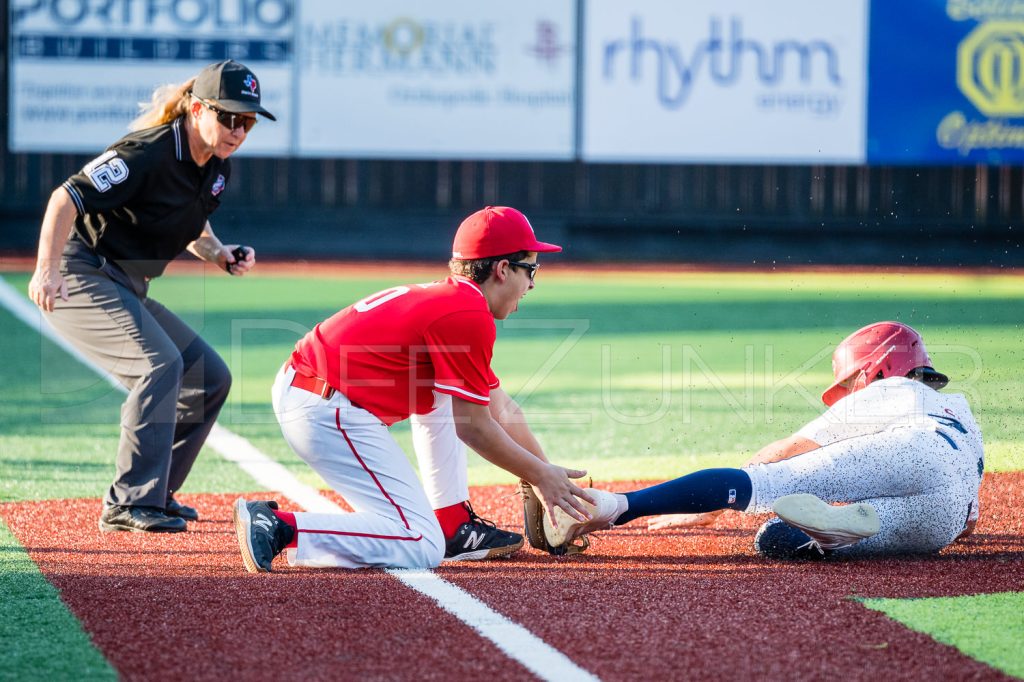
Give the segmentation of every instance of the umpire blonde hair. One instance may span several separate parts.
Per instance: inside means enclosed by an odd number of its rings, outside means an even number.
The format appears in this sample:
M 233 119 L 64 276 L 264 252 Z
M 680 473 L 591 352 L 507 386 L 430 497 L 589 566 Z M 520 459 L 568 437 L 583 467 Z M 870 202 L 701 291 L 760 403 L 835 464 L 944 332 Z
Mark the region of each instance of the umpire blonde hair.
M 191 91 L 196 79 L 194 77 L 183 83 L 159 86 L 153 93 L 150 102 L 139 103 L 141 114 L 132 121 L 128 128 L 133 132 L 166 124 L 185 114 L 188 110 L 191 98 Z

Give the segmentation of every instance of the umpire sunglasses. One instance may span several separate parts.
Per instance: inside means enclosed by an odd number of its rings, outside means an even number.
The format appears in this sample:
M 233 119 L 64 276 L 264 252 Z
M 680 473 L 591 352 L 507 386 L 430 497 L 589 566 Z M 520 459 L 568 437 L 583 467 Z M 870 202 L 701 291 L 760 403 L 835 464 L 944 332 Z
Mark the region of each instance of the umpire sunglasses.
M 510 266 L 523 268 L 528 270 L 528 276 L 531 282 L 535 281 L 536 272 L 540 266 L 539 263 L 531 263 L 520 261 L 509 261 Z
M 254 116 L 246 116 L 222 110 L 202 98 L 196 97 L 199 102 L 216 115 L 216 120 L 222 125 L 230 130 L 242 128 L 246 134 L 254 127 L 258 119 Z

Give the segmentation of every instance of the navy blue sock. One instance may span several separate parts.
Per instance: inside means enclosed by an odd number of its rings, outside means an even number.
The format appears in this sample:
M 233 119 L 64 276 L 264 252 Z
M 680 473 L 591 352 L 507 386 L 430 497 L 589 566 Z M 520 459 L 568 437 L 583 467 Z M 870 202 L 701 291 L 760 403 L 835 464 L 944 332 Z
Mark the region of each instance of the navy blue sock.
M 625 494 L 630 506 L 615 522 L 618 526 L 643 516 L 677 513 L 700 513 L 724 509 L 745 510 L 752 495 L 751 479 L 744 470 L 729 468 L 718 468 L 698 471 L 659 485 Z

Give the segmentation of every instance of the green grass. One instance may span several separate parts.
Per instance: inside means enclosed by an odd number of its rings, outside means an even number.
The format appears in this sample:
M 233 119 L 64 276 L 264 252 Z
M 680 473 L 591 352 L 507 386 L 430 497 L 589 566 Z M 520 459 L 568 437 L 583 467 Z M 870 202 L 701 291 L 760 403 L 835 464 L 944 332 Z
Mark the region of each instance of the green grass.
M 92 643 L 80 624 L 60 600 L 56 590 L 41 574 L 4 523 L 0 520 L 0 639 L 3 643 L 1 679 L 70 680 L 116 680 L 113 670 Z M 40 641 L 41 633 L 46 634 L 46 641 Z
M 513 318 L 500 324 L 494 364 L 506 390 L 518 398 L 552 460 L 588 470 L 598 480 L 671 477 L 704 466 L 738 465 L 764 444 L 794 431 L 821 411 L 820 392 L 830 379 L 830 349 L 851 330 L 877 319 L 900 319 L 922 330 L 937 365 L 954 378 L 949 390 L 966 393 L 985 432 L 989 471 L 1024 469 L 1024 398 L 1018 388 L 1024 297 L 1020 278 L 991 276 L 913 275 L 856 276 L 797 273 L 755 275 L 726 273 L 689 275 L 609 274 L 544 276 Z M 255 276 L 244 278 L 173 276 L 156 281 L 151 293 L 197 328 L 230 363 L 236 382 L 220 420 L 308 482 L 321 486 L 319 479 L 291 453 L 281 437 L 269 405 L 269 384 L 295 341 L 316 323 L 350 302 L 405 278 L 341 278 L 318 280 Z M 0 499 L 97 496 L 111 476 L 120 394 L 48 342 L 0 311 L 6 355 L 20 360 L 0 367 L 12 406 L 0 415 Z M 238 491 L 252 485 L 248 478 L 209 452 L 200 457 L 184 491 Z M 470 481 L 477 484 L 511 481 L 511 476 L 472 456 Z M 393 431 L 401 444 L 410 450 L 409 428 L 399 424 Z M 7 278 L 24 291 L 27 275 Z
M 938 598 L 902 599 L 866 599 L 862 602 L 869 608 L 883 613 L 909 628 L 926 634 L 938 641 L 956 648 L 965 654 L 1013 676 L 1024 678 L 1024 655 L 1021 650 L 1024 639 L 1024 592 L 1011 592 Z
M 999 276 L 806 274 L 592 274 L 576 277 L 544 271 L 517 315 L 500 326 L 494 364 L 504 388 L 519 400 L 552 461 L 590 471 L 596 481 L 669 478 L 701 467 L 738 465 L 766 443 L 788 435 L 822 411 L 819 394 L 830 381 L 830 350 L 848 333 L 873 320 L 898 319 L 922 331 L 936 365 L 954 378 L 948 390 L 966 393 L 985 434 L 988 470 L 1024 470 L 1024 396 L 1019 388 L 1024 292 L 1021 278 Z M 110 481 L 117 444 L 120 393 L 1 309 L 4 403 L 0 416 L 0 501 L 100 496 Z M 230 365 L 236 380 L 220 423 L 245 437 L 308 484 L 323 484 L 285 445 L 269 405 L 269 386 L 295 341 L 319 321 L 364 295 L 406 281 L 404 277 L 301 279 L 253 275 L 245 278 L 173 276 L 156 281 L 151 293 L 200 331 Z M 27 656 L 38 646 L 36 633 L 45 632 L 69 652 L 53 659 L 85 660 L 96 654 L 22 550 L 5 533 L 0 582 L 5 590 L 19 580 L 36 585 L 54 620 L 7 628 L 22 613 L 23 601 L 2 601 L 4 645 Z M 232 492 L 255 489 L 255 482 L 208 450 L 201 455 L 184 492 Z M 967 652 L 983 661 L 1001 660 L 1002 628 L 985 622 L 979 646 Z M 470 483 L 511 482 L 512 477 L 471 455 Z M 411 453 L 408 426 L 392 429 L 399 442 Z M 18 658 L 7 670 L 33 671 L 31 660 Z M 7 280 L 24 292 L 29 276 L 15 274 Z
M 590 470 L 597 479 L 664 478 L 702 466 L 738 464 L 764 444 L 789 433 L 820 412 L 819 392 L 829 381 L 829 351 L 840 338 L 866 322 L 892 317 L 913 324 L 924 333 L 936 363 L 954 378 L 950 389 L 966 392 L 984 429 L 990 470 L 1024 469 L 1024 398 L 1019 390 L 1024 292 L 1020 278 L 938 275 L 784 274 L 659 275 L 592 274 L 584 278 L 543 275 L 517 315 L 500 326 L 494 365 L 506 389 L 518 398 L 553 460 Z M 116 442 L 116 418 L 120 395 L 58 349 L 0 311 L 5 356 L 19 361 L 0 364 L 8 404 L 0 415 L 0 499 L 93 496 L 109 479 Z M 244 279 L 174 276 L 155 281 L 152 293 L 201 331 L 232 366 L 236 384 L 220 420 L 309 481 L 318 480 L 285 446 L 268 404 L 269 383 L 295 341 L 318 321 L 357 298 L 405 279 L 342 278 L 318 280 L 252 276 Z M 239 490 L 252 483 L 208 453 L 201 456 L 185 490 Z M 478 458 L 471 458 L 471 482 L 488 483 L 511 479 Z M 393 432 L 408 449 L 408 428 L 400 424 Z M 27 275 L 8 278 L 24 291 Z
M 0 308 L 0 326 L 3 330 L 3 357 L 17 358 L 17 362 L 0 363 L 0 381 L 5 388 L 4 408 L 0 413 L 0 501 L 66 498 L 99 498 L 112 479 L 119 432 L 117 424 L 123 395 L 86 367 Z M 188 488 L 193 492 L 232 492 L 252 489 L 252 480 L 234 465 L 208 452 L 197 463 Z

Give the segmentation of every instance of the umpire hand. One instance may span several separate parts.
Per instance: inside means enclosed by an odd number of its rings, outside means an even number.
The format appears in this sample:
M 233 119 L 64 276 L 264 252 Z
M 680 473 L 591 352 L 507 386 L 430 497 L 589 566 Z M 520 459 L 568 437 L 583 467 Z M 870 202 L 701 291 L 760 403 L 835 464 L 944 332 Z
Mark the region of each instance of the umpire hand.
M 52 312 L 56 298 L 58 294 L 64 302 L 68 300 L 68 291 L 66 282 L 56 267 L 39 265 L 35 271 L 29 285 L 28 291 L 30 299 L 43 311 Z
M 225 257 L 225 268 L 229 274 L 236 276 L 244 276 L 255 264 L 255 250 L 250 246 L 242 246 L 237 244 L 223 245 L 223 250 Z

